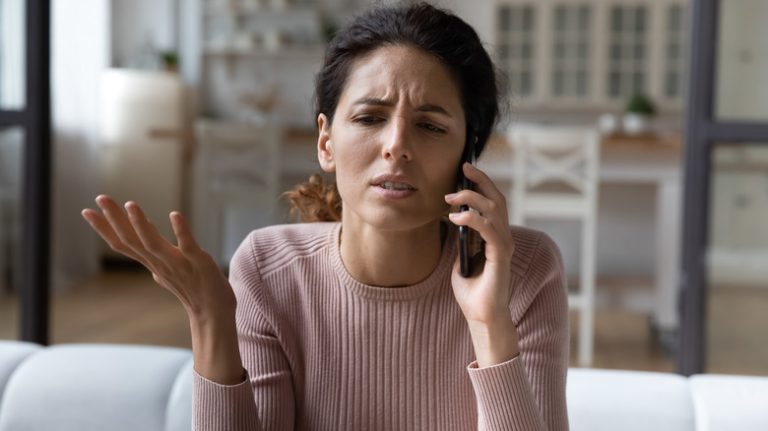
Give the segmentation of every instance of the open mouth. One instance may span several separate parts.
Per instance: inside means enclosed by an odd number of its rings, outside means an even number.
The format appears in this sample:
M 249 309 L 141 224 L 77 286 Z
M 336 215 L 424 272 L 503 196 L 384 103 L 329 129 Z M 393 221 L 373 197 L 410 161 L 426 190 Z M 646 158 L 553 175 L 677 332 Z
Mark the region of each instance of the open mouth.
M 383 182 L 375 185 L 379 187 L 388 190 L 407 191 L 411 191 L 416 190 L 414 187 L 406 183 L 392 182 Z

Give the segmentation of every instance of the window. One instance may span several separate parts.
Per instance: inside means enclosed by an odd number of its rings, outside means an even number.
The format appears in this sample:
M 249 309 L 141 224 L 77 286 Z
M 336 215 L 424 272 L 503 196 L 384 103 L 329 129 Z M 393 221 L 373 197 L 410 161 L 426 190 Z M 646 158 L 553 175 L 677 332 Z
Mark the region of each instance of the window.
M 612 6 L 609 15 L 608 68 L 607 85 L 609 98 L 623 100 L 637 93 L 646 92 L 646 69 L 648 14 L 646 6 Z
M 25 31 L 24 20 L 25 6 L 23 0 L 0 0 L 0 109 L 7 110 L 23 110 L 25 103 L 25 96 L 24 92 L 25 86 L 24 61 L 25 49 L 23 36 Z
M 9 242 L 23 243 L 28 249 L 20 258 L 17 252 L 11 256 L 6 253 L 0 266 L 0 276 L 4 277 L 10 257 L 14 259 L 16 268 L 20 267 L 17 292 L 24 292 L 20 297 L 21 326 L 19 331 L 21 339 L 44 344 L 48 343 L 49 254 L 50 246 L 49 235 L 51 164 L 50 69 L 50 2 L 43 0 L 0 0 L 0 129 L 0 158 L 5 162 L 20 164 L 20 154 L 25 154 L 23 166 L 19 166 L 16 173 L 0 166 L 8 185 L 0 184 L 0 209 L 10 207 L 9 202 L 21 199 L 18 187 L 22 177 L 27 179 L 22 198 L 31 210 L 24 213 L 23 219 L 3 209 L 0 219 L 0 231 L 10 231 L 9 226 L 14 226 L 10 236 L 6 234 L 0 235 L 0 246 L 6 247 Z
M 684 39 L 686 35 L 686 27 L 684 21 L 684 13 L 683 6 L 678 4 L 668 6 L 666 20 L 666 43 L 664 56 L 665 60 L 664 81 L 663 96 L 669 99 L 676 99 L 682 97 L 682 79 L 684 71 L 686 54 Z
M 511 88 L 512 94 L 522 97 L 531 96 L 534 86 L 534 67 L 535 47 L 534 42 L 535 26 L 535 11 L 532 5 L 504 5 L 499 8 L 497 16 L 498 20 L 499 38 L 498 51 L 499 65 L 508 78 Z
M 553 27 L 553 45 L 552 49 L 553 65 L 551 84 L 551 92 L 555 97 L 572 96 L 586 97 L 589 93 L 589 81 L 591 58 L 590 48 L 591 16 L 591 8 L 586 5 L 561 5 L 556 7 L 552 17 Z

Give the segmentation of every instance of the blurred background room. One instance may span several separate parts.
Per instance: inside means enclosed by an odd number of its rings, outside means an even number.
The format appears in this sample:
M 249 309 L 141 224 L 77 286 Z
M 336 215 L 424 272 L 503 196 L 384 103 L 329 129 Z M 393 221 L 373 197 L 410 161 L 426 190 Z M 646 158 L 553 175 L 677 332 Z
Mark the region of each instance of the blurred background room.
M 571 307 L 571 366 L 677 372 L 688 359 L 698 372 L 768 375 L 768 133 L 768 2 L 761 0 L 719 0 L 715 18 L 702 24 L 715 43 L 694 39 L 693 0 L 442 0 L 436 3 L 454 11 L 476 29 L 506 79 L 511 107 L 479 162 L 508 196 L 511 221 L 547 231 L 561 247 L 568 275 Z M 188 215 L 199 240 L 226 271 L 229 258 L 250 229 L 292 221 L 281 193 L 319 171 L 312 92 L 327 40 L 355 13 L 374 3 L 367 0 L 52 0 L 49 32 L 51 130 L 48 151 L 32 117 L 42 97 L 33 53 L 26 0 L 0 0 L 0 339 L 26 339 L 50 344 L 82 342 L 129 343 L 190 347 L 188 320 L 176 298 L 156 285 L 148 272 L 111 251 L 79 215 L 101 193 L 140 203 L 165 236 L 172 237 L 167 213 L 178 209 Z M 702 73 L 692 65 L 692 59 L 712 66 Z

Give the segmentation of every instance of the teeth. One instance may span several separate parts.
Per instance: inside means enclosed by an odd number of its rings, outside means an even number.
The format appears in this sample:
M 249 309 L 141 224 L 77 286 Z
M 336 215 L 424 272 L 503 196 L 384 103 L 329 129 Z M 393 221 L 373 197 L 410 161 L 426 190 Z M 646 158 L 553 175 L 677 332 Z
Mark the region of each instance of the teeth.
M 407 184 L 401 183 L 387 182 L 385 182 L 379 185 L 384 189 L 393 190 L 412 190 L 413 188 Z

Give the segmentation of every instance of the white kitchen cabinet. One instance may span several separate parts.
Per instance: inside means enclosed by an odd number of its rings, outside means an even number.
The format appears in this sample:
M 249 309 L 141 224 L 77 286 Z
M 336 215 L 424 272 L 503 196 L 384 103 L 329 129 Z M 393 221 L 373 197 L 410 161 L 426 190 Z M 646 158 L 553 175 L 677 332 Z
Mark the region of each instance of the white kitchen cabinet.
M 499 0 L 494 2 L 493 20 L 495 55 L 497 63 L 508 79 L 513 100 L 517 109 L 555 110 L 562 109 L 581 111 L 586 109 L 622 111 L 629 98 L 636 93 L 648 94 L 663 111 L 680 112 L 684 98 L 684 78 L 687 43 L 687 0 L 647 0 L 643 1 L 611 0 Z

